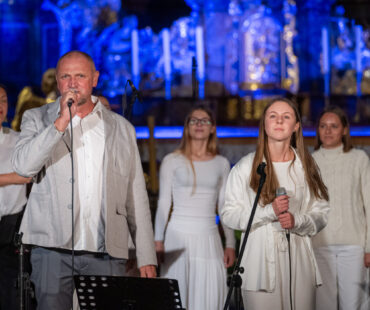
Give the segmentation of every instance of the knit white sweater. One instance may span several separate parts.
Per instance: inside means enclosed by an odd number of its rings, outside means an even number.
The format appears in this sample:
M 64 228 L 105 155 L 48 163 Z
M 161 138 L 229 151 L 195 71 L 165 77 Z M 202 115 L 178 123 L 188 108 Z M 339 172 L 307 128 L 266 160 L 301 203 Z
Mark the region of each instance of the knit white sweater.
M 329 194 L 330 210 L 328 224 L 320 233 L 313 237 L 313 244 L 316 248 L 321 246 L 334 245 L 359 245 L 364 247 L 366 253 L 370 253 L 370 161 L 368 156 L 363 150 L 353 149 L 348 152 L 344 153 L 342 145 L 333 149 L 325 149 L 321 147 L 318 151 L 314 152 L 313 156 L 320 168 L 323 180 L 328 188 Z

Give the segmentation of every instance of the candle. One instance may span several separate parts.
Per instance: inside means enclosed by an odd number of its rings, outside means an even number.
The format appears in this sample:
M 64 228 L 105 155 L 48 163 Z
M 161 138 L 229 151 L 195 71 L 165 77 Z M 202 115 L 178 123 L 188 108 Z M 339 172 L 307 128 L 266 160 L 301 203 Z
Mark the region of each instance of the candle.
M 167 100 L 171 99 L 171 60 L 170 39 L 170 33 L 168 28 L 164 28 L 162 32 L 162 36 L 163 56 L 164 67 L 165 83 L 165 97 Z
M 197 69 L 197 73 L 199 84 L 199 98 L 203 99 L 204 97 L 204 92 L 205 72 L 205 61 L 204 48 L 203 29 L 201 26 L 197 26 L 195 34 L 196 34 L 196 49 Z
M 134 79 L 138 77 L 140 75 L 139 62 L 139 46 L 138 29 L 137 31 L 136 29 L 132 31 L 131 36 L 132 51 L 131 55 L 132 59 L 132 74 Z
M 324 93 L 327 98 L 329 96 L 330 88 L 330 78 L 329 57 L 329 37 L 328 30 L 325 26 L 322 30 L 322 72 L 324 75 Z

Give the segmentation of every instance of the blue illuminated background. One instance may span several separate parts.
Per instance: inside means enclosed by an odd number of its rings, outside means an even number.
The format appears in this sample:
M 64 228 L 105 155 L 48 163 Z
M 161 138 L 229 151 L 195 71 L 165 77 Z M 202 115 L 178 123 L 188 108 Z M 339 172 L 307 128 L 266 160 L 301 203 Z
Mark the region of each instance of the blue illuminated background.
M 184 113 L 197 101 L 210 105 L 217 114 L 218 122 L 221 126 L 218 131 L 219 137 L 255 137 L 257 133 L 255 128 L 261 111 L 270 98 L 278 95 L 289 96 L 298 101 L 306 125 L 312 127 L 320 110 L 328 103 L 336 103 L 346 109 L 353 124 L 352 136 L 369 136 L 370 104 L 370 38 L 369 19 L 370 5 L 364 1 L 300 0 L 126 0 L 0 0 L 0 82 L 6 85 L 10 96 L 10 117 L 13 113 L 18 94 L 24 86 L 39 87 L 43 71 L 54 66 L 60 55 L 72 49 L 78 49 L 88 52 L 94 59 L 101 74 L 96 92 L 107 97 L 118 114 L 128 110 L 123 96 L 127 79 L 132 79 L 144 98 L 143 104 L 135 103 L 132 112 L 132 122 L 137 126 L 138 138 L 147 138 L 146 115 L 155 114 L 158 126 L 155 131 L 156 138 L 179 137 Z M 305 136 L 314 136 L 313 130 L 306 130 Z M 128 88 L 128 104 L 131 95 Z

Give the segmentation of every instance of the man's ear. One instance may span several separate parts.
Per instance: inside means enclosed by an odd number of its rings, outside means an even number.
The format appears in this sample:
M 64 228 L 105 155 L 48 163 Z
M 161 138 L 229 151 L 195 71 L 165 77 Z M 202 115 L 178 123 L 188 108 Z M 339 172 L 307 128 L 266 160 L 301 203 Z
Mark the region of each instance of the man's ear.
M 100 75 L 99 71 L 95 71 L 94 73 L 93 80 L 93 87 L 96 87 L 98 82 L 99 76 Z

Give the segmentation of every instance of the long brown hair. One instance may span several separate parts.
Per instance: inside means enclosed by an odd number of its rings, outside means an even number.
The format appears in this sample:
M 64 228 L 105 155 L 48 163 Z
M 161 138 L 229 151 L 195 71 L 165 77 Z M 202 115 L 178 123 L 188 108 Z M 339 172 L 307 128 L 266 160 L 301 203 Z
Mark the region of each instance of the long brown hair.
M 181 140 L 180 145 L 174 152 L 180 153 L 186 157 L 189 160 L 194 177 L 193 190 L 194 191 L 196 184 L 195 171 L 191 155 L 192 155 L 191 144 L 191 137 L 189 133 L 189 123 L 191 118 L 194 111 L 203 111 L 209 116 L 212 126 L 216 126 L 216 122 L 213 113 L 210 109 L 203 105 L 198 105 L 191 109 L 187 115 L 185 119 L 183 133 Z M 217 138 L 216 129 L 211 133 L 208 139 L 207 144 L 207 153 L 212 154 L 210 155 L 215 155 L 219 154 L 218 144 L 217 143 Z
M 344 128 L 348 128 L 346 132 L 342 137 L 343 148 L 343 152 L 347 152 L 351 150 L 353 147 L 351 140 L 350 133 L 349 122 L 346 114 L 340 107 L 332 105 L 326 108 L 321 112 L 317 123 L 316 130 L 315 146 L 314 148 L 315 150 L 319 149 L 322 144 L 322 141 L 320 140 L 319 131 L 320 122 L 325 113 L 332 113 L 338 116 L 339 119 L 343 127 Z
M 273 166 L 268 145 L 268 138 L 265 129 L 265 118 L 267 110 L 275 103 L 279 101 L 285 102 L 293 109 L 297 123 L 299 123 L 299 127 L 297 131 L 292 134 L 290 143 L 291 147 L 295 148 L 298 155 L 302 163 L 305 175 L 306 182 L 307 182 L 311 193 L 317 198 L 328 200 L 328 191 L 322 179 L 317 165 L 305 146 L 304 143 L 302 131 L 301 120 L 296 104 L 290 100 L 285 98 L 278 98 L 273 100 L 266 106 L 260 119 L 259 128 L 259 133 L 256 152 L 253 162 L 251 174 L 250 186 L 256 193 L 258 188 L 260 177 L 257 173 L 257 168 L 260 163 L 265 160 L 266 164 L 265 173 L 266 171 L 266 180 L 261 192 L 260 200 L 264 206 L 265 205 L 272 202 L 275 198 L 276 194 L 276 189 L 280 186 L 275 172 Z

